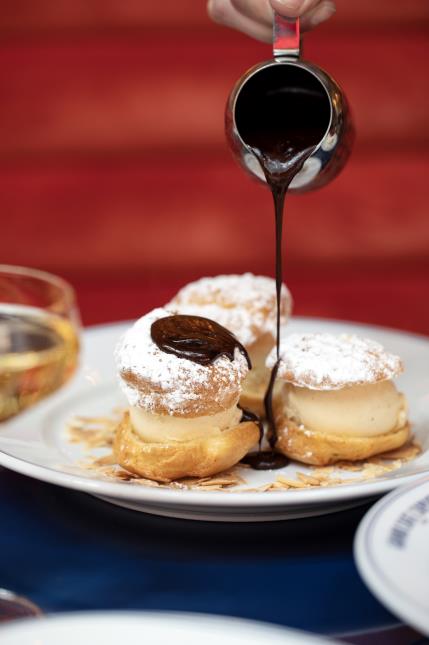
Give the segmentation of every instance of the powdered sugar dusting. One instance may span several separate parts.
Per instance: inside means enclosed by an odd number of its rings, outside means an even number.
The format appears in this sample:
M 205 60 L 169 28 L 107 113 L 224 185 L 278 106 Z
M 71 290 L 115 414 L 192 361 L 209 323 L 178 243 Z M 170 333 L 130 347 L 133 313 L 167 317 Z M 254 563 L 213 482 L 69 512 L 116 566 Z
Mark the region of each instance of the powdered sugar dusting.
M 270 333 L 275 337 L 276 329 L 276 302 L 275 281 L 271 278 L 246 273 L 242 275 L 221 275 L 214 277 L 206 277 L 191 283 L 182 288 L 167 307 L 180 313 L 198 315 L 211 319 L 225 327 L 235 335 L 243 345 L 249 346 L 265 333 Z M 282 324 L 286 323 L 291 311 L 292 299 L 287 287 L 282 285 L 281 320 Z
M 398 356 L 387 353 L 381 345 L 374 341 L 356 336 L 344 334 L 336 336 L 325 333 L 318 334 L 293 334 L 283 338 L 280 346 L 281 361 L 278 372 L 279 377 L 296 385 L 312 389 L 323 390 L 340 389 L 348 385 L 372 383 L 393 378 L 399 374 L 403 368 L 401 360 Z M 268 357 L 266 363 L 268 367 L 273 367 L 276 361 L 276 354 L 274 349 Z
M 179 416 L 185 413 L 191 403 L 193 411 L 203 410 L 206 404 L 205 395 L 210 397 L 222 407 L 222 402 L 236 392 L 238 399 L 241 383 L 248 371 L 246 357 L 236 348 L 234 362 L 225 357 L 220 357 L 207 367 L 162 351 L 152 340 L 150 331 L 152 323 L 157 319 L 169 316 L 172 312 L 162 308 L 158 308 L 139 319 L 121 338 L 115 350 L 115 357 L 119 373 L 121 387 L 131 406 L 138 406 L 152 412 L 160 406 L 170 414 Z M 145 383 L 147 387 L 139 387 L 139 381 Z M 133 378 L 127 378 L 131 374 Z

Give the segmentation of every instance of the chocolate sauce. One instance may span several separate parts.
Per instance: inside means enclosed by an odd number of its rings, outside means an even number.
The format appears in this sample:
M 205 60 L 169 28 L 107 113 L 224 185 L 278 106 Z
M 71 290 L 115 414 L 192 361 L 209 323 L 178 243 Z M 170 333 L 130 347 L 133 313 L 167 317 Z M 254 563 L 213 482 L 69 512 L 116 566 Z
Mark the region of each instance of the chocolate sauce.
M 242 416 L 239 423 L 250 422 L 254 422 L 258 427 L 260 435 L 259 441 L 259 445 L 261 449 L 261 444 L 264 434 L 264 430 L 262 422 L 258 415 L 249 410 L 244 408 L 238 404 L 238 408 L 242 411 Z
M 243 409 L 240 405 L 238 406 L 242 411 L 242 415 L 241 422 L 252 421 L 257 424 L 260 432 L 259 451 L 247 455 L 239 462 L 247 465 L 256 470 L 270 470 L 282 468 L 289 462 L 288 458 L 281 454 L 274 452 L 273 449 L 266 451 L 261 450 L 261 445 L 264 433 L 263 425 L 259 417 L 249 410 Z
M 264 405 L 269 429 L 267 437 L 271 450 L 274 451 L 276 445 L 277 439 L 276 425 L 272 402 L 273 391 L 280 363 L 279 355 L 277 353 L 277 360 L 271 372 L 270 379 L 264 399 Z
M 330 119 L 330 106 L 328 97 L 320 82 L 309 72 L 295 65 L 276 65 L 262 70 L 249 79 L 238 96 L 236 106 L 236 122 L 238 131 L 243 141 L 247 144 L 259 161 L 274 200 L 276 252 L 275 268 L 277 304 L 276 344 L 277 360 L 273 368 L 264 401 L 269 428 L 269 441 L 272 452 L 250 455 L 244 459 L 255 469 L 281 468 L 277 464 L 282 455 L 278 456 L 274 451 L 277 440 L 276 425 L 272 407 L 272 396 L 280 360 L 280 318 L 282 271 L 282 237 L 284 202 L 289 187 L 293 179 L 302 168 L 306 160 L 311 156 L 326 133 Z
M 247 465 L 256 470 L 273 470 L 283 468 L 289 463 L 289 459 L 285 455 L 272 451 L 274 450 L 264 451 L 260 451 L 248 454 L 239 462 Z
M 199 316 L 183 315 L 173 315 L 156 320 L 151 327 L 151 338 L 161 351 L 173 354 L 179 358 L 186 359 L 202 365 L 209 365 L 222 355 L 233 361 L 236 347 L 245 356 L 249 369 L 251 369 L 250 359 L 245 348 L 232 333 L 214 321 Z
M 239 134 L 258 160 L 273 196 L 275 221 L 276 257 L 275 267 L 277 303 L 276 342 L 277 360 L 273 368 L 264 401 L 267 419 L 270 428 L 268 437 L 270 450 L 249 454 L 241 461 L 258 470 L 276 469 L 286 466 L 289 460 L 284 455 L 276 453 L 277 434 L 272 402 L 273 391 L 280 362 L 280 321 L 282 274 L 282 237 L 284 202 L 289 186 L 325 135 L 330 119 L 330 105 L 328 97 L 320 82 L 309 72 L 296 65 L 276 65 L 264 69 L 250 77 L 237 98 L 235 109 L 236 123 Z M 245 349 L 231 333 L 213 321 L 197 316 L 176 315 L 160 319 L 154 322 L 151 328 L 152 339 L 161 350 L 203 365 L 208 365 L 221 356 L 227 356 L 230 360 L 234 359 L 235 347 L 242 352 L 251 368 L 250 359 Z M 241 421 L 255 421 L 262 431 L 262 425 L 257 416 L 244 409 Z

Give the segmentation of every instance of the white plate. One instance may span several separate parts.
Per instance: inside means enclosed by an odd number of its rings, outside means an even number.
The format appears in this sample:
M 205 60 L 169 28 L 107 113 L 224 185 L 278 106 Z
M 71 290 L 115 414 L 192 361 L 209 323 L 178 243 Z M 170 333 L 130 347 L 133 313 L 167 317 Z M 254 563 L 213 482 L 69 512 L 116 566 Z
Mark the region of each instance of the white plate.
M 129 612 L 88 612 L 59 615 L 36 619 L 26 619 L 0 627 L 0 638 L 2 645 L 102 645 L 118 645 L 118 643 L 131 643 L 151 645 L 164 645 L 169 642 L 178 645 L 220 645 L 264 645 L 268 643 L 272 645 L 327 645 L 333 641 L 302 632 L 246 620 L 197 614 Z
M 113 324 L 90 328 L 84 332 L 82 366 L 73 381 L 54 395 L 0 427 L 0 464 L 34 478 L 96 495 L 116 504 L 153 514 L 190 519 L 225 521 L 269 521 L 324 514 L 356 505 L 391 490 L 400 484 L 415 479 L 421 472 L 429 472 L 429 407 L 428 403 L 429 385 L 429 340 L 421 337 L 379 328 L 340 322 L 333 322 L 314 319 L 296 318 L 287 326 L 288 333 L 310 331 L 360 333 L 382 342 L 389 350 L 399 354 L 405 360 L 406 372 L 399 380 L 399 386 L 409 399 L 413 428 L 423 447 L 423 454 L 397 471 L 367 482 L 320 488 L 278 491 L 270 493 L 227 491 L 175 490 L 164 488 L 152 488 L 125 482 L 109 481 L 90 471 L 77 467 L 77 463 L 85 454 L 81 447 L 69 443 L 65 425 L 74 415 L 95 416 L 107 416 L 115 406 L 125 404 L 117 386 L 112 352 L 115 343 L 128 324 Z M 247 469 L 242 471 L 249 487 L 256 487 L 273 480 L 281 473 L 294 478 L 296 470 L 306 471 L 304 467 L 291 464 L 281 471 L 264 472 Z
M 429 476 L 424 479 L 393 492 L 381 500 L 367 513 L 359 526 L 355 539 L 354 548 L 356 562 L 362 577 L 379 600 L 404 621 L 429 636 Z

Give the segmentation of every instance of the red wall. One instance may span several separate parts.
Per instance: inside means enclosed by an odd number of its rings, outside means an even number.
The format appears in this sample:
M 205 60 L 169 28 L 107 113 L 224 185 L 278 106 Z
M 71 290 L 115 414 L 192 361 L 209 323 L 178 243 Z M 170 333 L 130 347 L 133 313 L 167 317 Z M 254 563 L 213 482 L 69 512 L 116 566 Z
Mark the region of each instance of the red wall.
M 273 219 L 270 197 L 265 188 L 249 180 L 231 159 L 223 134 L 223 107 L 232 84 L 247 67 L 270 56 L 270 48 L 209 22 L 203 0 L 187 0 L 158 3 L 141 0 L 3 0 L 0 22 L 0 206 L 3 224 L 0 245 L 0 261 L 36 266 L 64 274 L 77 284 L 86 322 L 141 314 L 141 307 L 159 303 L 187 278 L 208 273 L 251 270 L 273 272 Z M 298 312 L 360 319 L 429 332 L 429 208 L 428 203 L 429 137 L 428 47 L 429 7 L 427 0 L 408 0 L 405 4 L 385 0 L 338 0 L 338 13 L 330 23 L 305 36 L 305 55 L 330 71 L 344 85 L 353 107 L 358 133 L 354 154 L 345 171 L 333 184 L 319 192 L 289 198 L 285 231 L 286 275 L 295 294 Z

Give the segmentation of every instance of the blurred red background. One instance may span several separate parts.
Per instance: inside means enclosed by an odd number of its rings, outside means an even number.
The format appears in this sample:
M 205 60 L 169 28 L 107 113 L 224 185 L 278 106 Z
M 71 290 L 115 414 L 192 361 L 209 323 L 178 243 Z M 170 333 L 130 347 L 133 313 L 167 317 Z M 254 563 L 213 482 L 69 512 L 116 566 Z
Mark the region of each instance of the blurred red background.
M 223 109 L 230 88 L 247 67 L 270 56 L 270 47 L 209 22 L 203 0 L 162 1 L 132 0 L 3 0 L 0 22 L 1 86 L 0 119 L 0 204 L 3 225 L 0 239 L 1 261 L 47 269 L 69 278 L 77 289 L 86 324 L 136 316 L 168 299 L 183 282 L 209 273 L 253 271 L 274 274 L 274 231 L 271 197 L 265 188 L 253 182 L 235 165 L 223 137 Z M 285 232 L 285 277 L 295 297 L 296 313 L 354 319 L 429 333 L 429 219 L 428 215 L 429 125 L 428 56 L 429 4 L 426 0 L 393 3 L 389 0 L 338 0 L 336 17 L 305 37 L 305 55 L 331 72 L 345 88 L 353 108 L 359 138 L 347 168 L 335 182 L 320 191 L 288 198 Z

